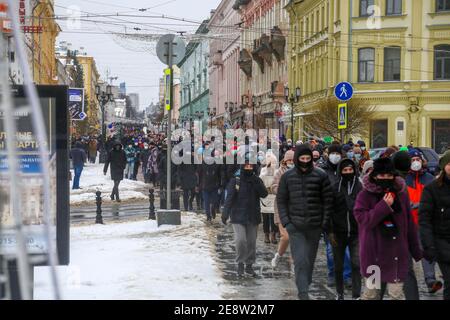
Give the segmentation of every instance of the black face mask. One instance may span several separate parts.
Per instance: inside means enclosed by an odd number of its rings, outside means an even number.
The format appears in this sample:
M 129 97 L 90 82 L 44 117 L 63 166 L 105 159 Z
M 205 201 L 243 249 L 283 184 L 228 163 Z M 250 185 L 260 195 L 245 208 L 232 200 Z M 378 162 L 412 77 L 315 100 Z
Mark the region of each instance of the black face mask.
M 313 160 L 315 163 L 319 161 L 321 159 L 319 158 L 313 158 Z
M 313 161 L 307 162 L 305 162 L 299 161 L 299 167 L 303 169 L 307 169 L 312 167 L 313 165 Z
M 354 179 L 355 175 L 354 173 L 350 174 L 342 174 L 342 177 L 344 181 L 352 181 Z
M 244 170 L 244 176 L 248 177 L 252 176 L 254 172 L 252 171 L 254 170 Z
M 394 184 L 394 179 L 377 179 L 376 182 L 376 184 L 382 188 L 384 190 L 389 190 L 389 191 L 393 190 Z

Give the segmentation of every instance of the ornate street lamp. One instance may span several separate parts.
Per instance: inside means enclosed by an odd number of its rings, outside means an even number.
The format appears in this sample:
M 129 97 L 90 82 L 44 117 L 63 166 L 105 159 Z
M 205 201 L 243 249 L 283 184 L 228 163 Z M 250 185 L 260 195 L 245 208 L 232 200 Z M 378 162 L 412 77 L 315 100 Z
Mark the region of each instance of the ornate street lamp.
M 294 144 L 294 103 L 298 103 L 300 99 L 301 95 L 301 90 L 298 86 L 295 90 L 295 92 L 290 95 L 290 91 L 288 87 L 285 87 L 285 96 L 286 102 L 290 103 L 291 105 L 291 139 Z
M 104 163 L 106 160 L 106 129 L 105 120 L 106 106 L 109 102 L 113 102 L 114 101 L 114 97 L 112 93 L 112 88 L 111 84 L 106 86 L 106 91 L 103 91 L 100 85 L 96 85 L 95 90 L 96 97 L 99 102 L 100 107 L 102 112 L 102 117 L 101 121 L 102 129 L 102 148 L 100 148 L 100 163 Z

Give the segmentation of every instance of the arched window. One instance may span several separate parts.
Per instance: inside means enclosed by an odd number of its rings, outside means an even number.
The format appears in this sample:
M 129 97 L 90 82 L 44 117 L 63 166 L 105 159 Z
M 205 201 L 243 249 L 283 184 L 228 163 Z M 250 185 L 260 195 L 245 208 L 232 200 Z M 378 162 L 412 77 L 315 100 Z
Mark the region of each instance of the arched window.
M 446 45 L 441 45 L 435 46 L 434 52 L 435 60 L 435 74 L 434 79 L 437 80 L 450 80 L 450 45 L 444 44 Z
M 374 82 L 375 60 L 375 48 L 363 48 L 359 49 L 358 62 L 358 82 Z

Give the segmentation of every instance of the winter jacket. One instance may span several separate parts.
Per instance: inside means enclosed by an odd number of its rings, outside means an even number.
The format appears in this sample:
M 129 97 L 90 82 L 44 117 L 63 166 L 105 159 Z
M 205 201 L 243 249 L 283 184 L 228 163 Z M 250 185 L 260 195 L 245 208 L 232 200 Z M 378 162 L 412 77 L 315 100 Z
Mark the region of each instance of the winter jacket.
M 210 164 L 202 163 L 204 164 L 199 165 L 198 169 L 199 185 L 200 190 L 208 191 L 212 191 L 218 189 L 222 187 L 223 175 L 223 169 L 222 165 L 214 163 Z
M 193 189 L 198 186 L 198 178 L 196 168 L 197 167 L 193 164 L 185 164 L 183 163 L 179 165 L 178 170 L 178 176 L 179 182 L 181 189 L 185 190 L 189 190 Z
M 285 228 L 288 223 L 292 223 L 298 230 L 305 230 L 321 228 L 325 231 L 329 230 L 330 217 L 333 210 L 333 190 L 327 175 L 322 169 L 312 167 L 305 172 L 301 171 L 299 167 L 299 148 L 295 150 L 294 160 L 295 168 L 288 171 L 282 175 L 278 188 L 276 199 L 281 222 Z
M 224 214 L 227 219 L 231 217 L 230 223 L 234 224 L 241 224 L 245 225 L 249 224 L 253 225 L 257 225 L 261 223 L 261 210 L 260 199 L 267 197 L 268 193 L 263 181 L 257 176 L 254 174 L 249 177 L 242 175 L 231 179 L 227 187 L 227 195 L 224 207 Z
M 89 152 L 89 156 L 92 157 L 96 157 L 98 148 L 98 144 L 96 140 L 91 140 L 89 143 L 88 148 Z
M 353 236 L 358 234 L 358 226 L 353 214 L 353 210 L 357 196 L 362 189 L 362 185 L 358 177 L 356 164 L 352 162 L 351 163 L 355 172 L 355 176 L 352 181 L 346 182 L 341 175 L 342 168 L 345 163 L 353 161 L 348 159 L 342 159 L 338 166 L 338 180 L 334 186 L 335 200 L 335 206 L 332 215 L 332 228 L 333 232 L 347 235 L 348 237 Z
M 147 170 L 149 174 L 158 174 L 159 172 L 159 155 L 160 153 L 157 147 L 154 147 L 150 149 L 148 158 L 147 163 Z
M 167 150 L 163 150 L 159 155 L 158 159 L 158 163 L 159 179 L 160 183 L 164 188 L 165 189 L 167 185 Z M 177 171 L 177 167 L 172 161 L 171 166 L 171 188 L 173 191 L 176 187 L 176 184 L 178 180 Z
M 135 157 L 136 151 L 134 147 L 126 147 L 124 151 L 125 151 L 126 156 L 128 164 L 129 162 L 130 164 L 135 162 Z
M 118 142 L 113 145 L 115 146 L 119 145 L 121 146 L 120 150 L 116 150 L 113 148 L 108 154 L 104 167 L 104 172 L 105 174 L 108 170 L 109 165 L 110 167 L 111 175 L 111 179 L 114 181 L 119 181 L 123 180 L 123 173 L 125 169 L 127 162 L 126 156 L 124 151 L 122 149 L 122 145 Z
M 270 190 L 271 194 L 275 195 L 276 196 L 278 189 L 279 184 L 281 177 L 285 172 L 289 170 L 289 169 L 286 165 L 282 165 L 275 173 L 272 185 L 271 184 Z M 274 214 L 275 212 L 274 220 L 276 224 L 280 224 L 281 223 L 278 210 L 277 202 L 275 199 L 274 206 Z
M 142 164 L 143 171 L 146 170 L 147 170 L 147 166 L 150 153 L 150 151 L 151 150 L 143 148 L 140 154 L 140 161 Z
M 275 162 L 275 164 L 271 164 L 270 168 L 266 166 L 262 168 L 259 176 L 262 180 L 267 190 L 269 190 L 271 186 L 273 183 L 274 176 L 276 168 L 275 169 L 276 164 Z M 262 213 L 266 213 L 273 214 L 275 210 L 274 207 L 276 197 L 274 194 L 270 194 L 263 200 L 261 200 L 261 206 L 262 204 L 261 211 Z
M 80 142 L 76 142 L 75 145 L 75 146 L 70 152 L 70 159 L 72 159 L 73 165 L 74 166 L 79 166 L 83 167 L 85 162 L 86 162 L 86 153 L 84 149 L 82 144 Z
M 418 172 L 410 172 L 406 177 L 406 182 L 412 210 L 413 221 L 417 226 L 419 219 L 418 214 L 418 210 L 423 190 L 425 186 L 431 183 L 435 180 L 434 176 L 424 171 Z
M 435 181 L 425 187 L 423 191 L 419 209 L 420 238 L 426 255 L 433 256 L 439 262 L 445 262 L 450 263 L 450 181 L 447 180 L 441 187 L 437 181 Z
M 371 181 L 370 177 L 367 174 L 363 179 L 363 189 L 357 197 L 353 213 L 358 224 L 360 248 L 360 263 L 362 276 L 367 277 L 371 276 L 373 272 L 372 267 L 376 266 L 380 267 L 381 273 L 381 281 L 387 283 L 393 283 L 404 282 L 408 273 L 408 267 L 411 255 L 417 262 L 422 258 L 422 254 L 419 243 L 417 228 L 413 222 L 410 210 L 410 205 L 405 182 L 401 177 L 396 177 L 395 182 L 396 201 L 398 205 L 397 212 L 391 208 L 396 206 L 389 207 L 383 199 L 385 194 L 382 188 Z M 386 224 L 384 222 L 388 218 L 392 219 L 397 231 L 395 236 L 387 236 L 384 232 Z
M 328 159 L 320 168 L 324 170 L 327 174 L 331 184 L 333 187 L 338 181 L 338 169 L 337 165 L 333 165 Z

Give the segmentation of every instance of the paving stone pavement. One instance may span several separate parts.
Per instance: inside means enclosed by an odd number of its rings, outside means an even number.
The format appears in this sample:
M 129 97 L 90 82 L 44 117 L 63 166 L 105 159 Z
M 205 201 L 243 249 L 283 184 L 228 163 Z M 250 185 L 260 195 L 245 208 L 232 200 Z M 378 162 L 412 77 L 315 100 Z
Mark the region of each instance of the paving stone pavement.
M 235 250 L 232 225 L 223 226 L 219 216 L 211 223 L 206 223 L 206 227 L 210 229 L 210 233 L 216 255 L 217 263 L 224 279 L 233 292 L 225 295 L 224 299 L 255 300 L 297 300 L 297 291 L 294 280 L 294 276 L 289 259 L 289 251 L 281 260 L 277 268 L 273 269 L 271 265 L 271 261 L 277 248 L 277 244 L 268 244 L 264 243 L 264 234 L 261 225 L 258 231 L 257 248 L 257 259 L 254 267 L 258 274 L 257 278 L 246 277 L 243 279 L 238 279 L 236 275 Z M 334 288 L 327 287 L 327 272 L 325 244 L 321 239 L 313 276 L 313 282 L 310 288 L 310 295 L 313 300 L 335 300 L 335 293 Z M 428 293 L 424 280 L 421 264 L 416 264 L 415 267 L 417 277 L 419 284 L 420 298 L 424 300 L 442 300 L 442 290 L 434 295 Z M 345 298 L 351 300 L 351 290 L 345 289 Z M 442 279 L 440 272 L 437 268 L 438 279 Z

